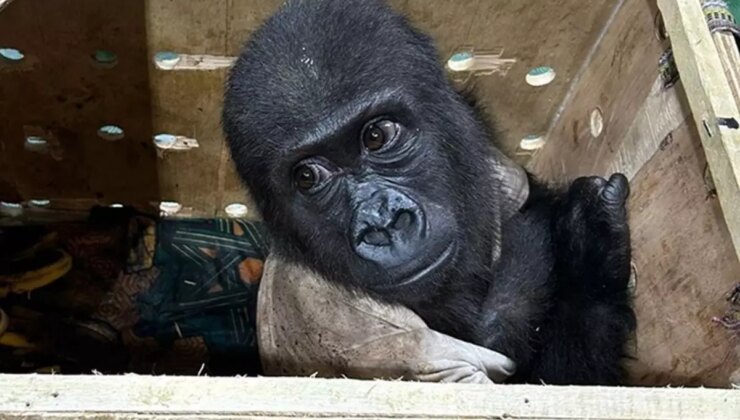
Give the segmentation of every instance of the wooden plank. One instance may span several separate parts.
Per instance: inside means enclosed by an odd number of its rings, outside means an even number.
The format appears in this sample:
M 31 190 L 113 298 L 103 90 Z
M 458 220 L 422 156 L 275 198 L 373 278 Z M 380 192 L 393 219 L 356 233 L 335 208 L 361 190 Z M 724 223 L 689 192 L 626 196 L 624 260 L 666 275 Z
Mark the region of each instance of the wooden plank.
M 736 102 L 740 104 L 740 52 L 738 48 L 738 44 L 734 34 L 729 32 L 717 32 L 712 34 L 716 46 L 726 75 Z
M 673 48 L 676 63 L 688 96 L 689 103 L 705 149 L 725 219 L 735 246 L 737 256 L 740 258 L 740 189 L 740 130 L 718 124 L 718 118 L 729 118 L 740 122 L 740 112 L 715 44 L 709 31 L 700 3 L 695 0 L 658 0 L 658 1 Z
M 740 412 L 740 390 L 723 389 L 665 389 L 523 386 L 499 386 L 346 380 L 340 379 L 164 377 L 126 376 L 78 376 L 0 375 L 0 416 L 5 419 L 45 418 L 58 419 L 78 417 L 116 419 L 126 418 L 221 419 L 317 417 L 328 418 L 441 418 L 592 419 L 737 419 Z
M 629 207 L 634 261 L 637 275 L 635 306 L 638 320 L 636 360 L 630 365 L 631 383 L 642 385 L 728 386 L 731 373 L 740 366 L 740 355 L 735 353 L 736 342 L 731 332 L 712 322 L 712 317 L 723 315 L 728 307 L 725 298 L 740 278 L 740 264 L 736 259 L 718 201 L 704 181 L 706 162 L 693 120 L 689 118 L 662 141 L 659 149 L 634 177 Z
M 665 89 L 663 79 L 659 76 L 655 81 L 651 90 L 627 132 L 620 141 L 613 141 L 613 151 L 594 160 L 588 173 L 604 176 L 617 172 L 623 173 L 631 180 L 643 166 L 669 141 L 673 131 L 683 124 L 689 115 L 684 91 L 680 82 L 670 89 Z
M 227 33 L 227 0 L 192 0 L 186 4 L 164 0 L 146 0 L 146 22 L 150 69 L 150 88 L 152 99 L 152 134 L 163 133 L 186 136 L 197 140 L 200 147 L 186 151 L 160 153 L 158 161 L 160 193 L 163 200 L 176 201 L 190 209 L 189 213 L 194 216 L 214 217 L 221 206 L 219 183 L 219 173 L 222 163 L 221 155 L 225 147 L 220 122 L 223 82 L 228 70 L 224 68 L 206 71 L 167 71 L 157 69 L 152 58 L 159 52 L 170 52 L 191 54 L 226 55 Z
M 574 88 L 562 113 L 547 134 L 547 143 L 532 159 L 528 165 L 529 169 L 545 179 L 560 179 L 595 173 L 595 165 L 615 160 L 620 147 L 649 94 L 654 91 L 655 82 L 659 75 L 658 61 L 663 51 L 661 44 L 655 35 L 655 18 L 657 7 L 654 0 L 625 0 L 591 58 L 591 62 Z M 598 108 L 602 112 L 604 129 L 597 139 L 592 136 L 590 128 L 590 117 L 593 110 Z

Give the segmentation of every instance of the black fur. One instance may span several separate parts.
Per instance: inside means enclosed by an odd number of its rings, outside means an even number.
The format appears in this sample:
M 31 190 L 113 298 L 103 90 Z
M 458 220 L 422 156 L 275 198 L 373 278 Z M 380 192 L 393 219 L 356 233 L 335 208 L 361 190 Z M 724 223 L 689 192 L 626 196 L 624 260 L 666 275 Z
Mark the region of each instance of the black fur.
M 491 131 L 475 108 L 449 84 L 432 41 L 379 0 L 292 0 L 256 32 L 235 65 L 227 84 L 223 122 L 237 169 L 251 191 L 274 238 L 277 251 L 325 275 L 329 279 L 414 309 L 434 329 L 500 351 L 518 363 L 517 381 L 563 384 L 617 384 L 623 380 L 622 361 L 625 343 L 635 323 L 628 296 L 630 248 L 625 205 L 629 189 L 624 176 L 581 178 L 564 190 L 549 188 L 530 177 L 530 196 L 524 207 L 502 221 L 507 202 L 496 165 L 500 155 L 491 144 Z M 395 139 L 374 152 L 362 147 L 362 133 L 376 117 L 396 124 Z M 307 191 L 300 190 L 292 177 L 306 168 L 320 182 Z M 492 265 L 491 250 L 500 250 L 500 258 Z

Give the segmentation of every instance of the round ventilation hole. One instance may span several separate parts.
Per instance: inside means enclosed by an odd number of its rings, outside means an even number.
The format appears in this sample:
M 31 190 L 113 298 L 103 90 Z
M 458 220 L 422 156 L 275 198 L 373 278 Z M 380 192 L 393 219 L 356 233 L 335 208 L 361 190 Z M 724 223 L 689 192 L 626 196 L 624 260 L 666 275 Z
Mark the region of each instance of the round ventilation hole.
M 225 211 L 228 216 L 234 218 L 241 218 L 247 216 L 248 212 L 248 208 L 246 205 L 239 203 L 233 203 L 225 206 Z
M 18 62 L 24 59 L 25 56 L 20 50 L 12 48 L 0 48 L 0 57 L 5 60 L 11 62 Z
M 29 203 L 28 203 L 30 207 L 41 208 L 49 207 L 51 203 L 51 201 L 47 199 L 34 199 L 29 201 Z
M 155 54 L 154 59 L 155 65 L 159 68 L 165 70 L 171 70 L 179 63 L 180 59 L 180 55 L 176 53 L 172 52 L 159 52 Z
M 5 216 L 14 217 L 21 216 L 23 213 L 23 208 L 22 204 L 13 202 L 6 202 L 0 201 L 0 214 Z
M 600 108 L 597 107 L 592 110 L 590 117 L 590 128 L 591 134 L 593 138 L 598 138 L 602 134 L 604 127 L 603 114 Z
M 48 142 L 45 138 L 38 136 L 28 136 L 26 139 L 26 144 L 30 146 L 43 146 L 48 144 Z
M 159 207 L 159 209 L 162 215 L 173 215 L 177 213 L 182 209 L 182 205 L 178 202 L 172 201 L 161 201 Z
M 156 147 L 163 148 L 171 148 L 175 144 L 177 140 L 177 136 L 170 134 L 159 134 L 154 136 L 154 143 Z
M 528 135 L 522 139 L 520 143 L 520 147 L 522 150 L 531 151 L 540 149 L 544 146 L 545 140 L 543 136 L 532 135 Z
M 541 67 L 536 67 L 530 70 L 526 76 L 526 81 L 529 85 L 537 87 L 544 86 L 549 84 L 556 78 L 556 74 L 553 68 L 546 66 L 539 66 Z
M 125 135 L 124 131 L 121 127 L 114 125 L 104 125 L 98 129 L 98 136 L 106 140 L 111 141 L 115 141 L 123 139 Z
M 105 50 L 97 50 L 93 53 L 92 57 L 95 62 L 102 67 L 109 68 L 114 67 L 118 62 L 118 58 L 116 54 L 111 51 Z
M 452 71 L 459 72 L 468 71 L 474 66 L 475 62 L 475 57 L 473 53 L 469 52 L 458 52 L 453 55 L 448 61 L 447 65 Z

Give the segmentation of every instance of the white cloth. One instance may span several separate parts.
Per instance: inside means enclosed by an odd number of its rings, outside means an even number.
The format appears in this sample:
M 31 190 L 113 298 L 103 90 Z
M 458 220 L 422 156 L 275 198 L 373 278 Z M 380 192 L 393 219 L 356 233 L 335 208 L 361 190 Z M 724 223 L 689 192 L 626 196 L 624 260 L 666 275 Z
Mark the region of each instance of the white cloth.
M 266 263 L 259 294 L 257 323 L 260 355 L 265 373 L 269 375 L 338 377 L 343 376 L 362 379 L 400 379 L 436 382 L 459 382 L 482 383 L 501 382 L 514 373 L 515 365 L 513 361 L 501 354 L 433 331 L 412 311 L 399 305 L 391 305 L 350 292 L 344 288 L 335 286 L 304 268 L 269 257 Z

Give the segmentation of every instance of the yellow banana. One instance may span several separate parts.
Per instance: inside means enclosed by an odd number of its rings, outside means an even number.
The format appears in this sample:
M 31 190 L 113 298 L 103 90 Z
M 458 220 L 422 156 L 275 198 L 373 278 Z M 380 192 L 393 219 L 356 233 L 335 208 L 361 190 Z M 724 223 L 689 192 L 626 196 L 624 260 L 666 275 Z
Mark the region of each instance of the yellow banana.
M 20 349 L 33 349 L 35 346 L 31 343 L 23 336 L 19 334 L 11 332 L 6 332 L 0 336 L 0 346 L 10 347 Z
M 9 323 L 9 318 L 5 312 L 1 309 L 0 310 L 0 335 L 1 335 L 7 330 Z
M 47 285 L 62 277 L 69 272 L 72 266 L 72 259 L 70 255 L 64 251 L 60 249 L 62 257 L 53 263 L 37 269 L 16 274 L 4 275 L 0 275 L 0 297 L 6 296 L 9 292 L 18 293 L 23 293 L 31 291 Z

